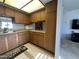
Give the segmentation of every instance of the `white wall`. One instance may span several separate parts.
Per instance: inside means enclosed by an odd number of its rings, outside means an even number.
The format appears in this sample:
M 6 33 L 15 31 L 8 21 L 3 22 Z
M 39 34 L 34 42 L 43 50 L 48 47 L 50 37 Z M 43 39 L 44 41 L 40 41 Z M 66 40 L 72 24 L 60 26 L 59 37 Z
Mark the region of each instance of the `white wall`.
M 71 31 L 78 32 L 79 32 L 79 30 L 75 30 L 71 29 L 72 25 L 72 20 L 75 19 L 79 19 L 79 9 L 75 9 L 77 10 L 66 11 L 64 14 L 64 19 L 62 21 L 62 31 L 61 29 L 62 33 L 61 36 L 62 34 L 62 39 L 66 39 L 70 37 L 67 36 L 71 36 L 69 35 L 73 32 Z

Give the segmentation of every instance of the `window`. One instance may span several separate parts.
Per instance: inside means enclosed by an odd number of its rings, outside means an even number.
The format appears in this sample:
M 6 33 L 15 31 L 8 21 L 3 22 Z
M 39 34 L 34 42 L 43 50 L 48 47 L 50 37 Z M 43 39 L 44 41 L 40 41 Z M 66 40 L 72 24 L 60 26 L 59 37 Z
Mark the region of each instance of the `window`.
M 5 28 L 12 29 L 13 28 L 12 19 L 13 18 L 5 17 L 0 17 L 0 25 L 1 23 L 0 27 L 3 29 Z
M 11 29 L 13 28 L 13 26 L 12 22 L 2 22 L 2 29 L 6 28 Z

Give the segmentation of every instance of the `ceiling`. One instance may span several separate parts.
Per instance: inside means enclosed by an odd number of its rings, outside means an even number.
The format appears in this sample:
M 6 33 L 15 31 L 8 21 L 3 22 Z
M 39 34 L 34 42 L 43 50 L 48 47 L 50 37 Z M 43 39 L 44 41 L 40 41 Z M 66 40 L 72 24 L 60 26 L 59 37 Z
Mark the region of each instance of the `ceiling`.
M 44 4 L 45 4 L 53 0 L 39 0 Z
M 79 9 L 79 0 L 66 0 L 62 1 L 65 2 L 63 4 L 65 9 L 68 10 L 70 10 Z
M 13 7 L 24 11 L 28 13 L 31 13 L 36 11 L 45 7 L 44 4 L 48 3 L 48 2 L 52 0 L 0 0 L 0 2 L 1 2 L 8 5 Z

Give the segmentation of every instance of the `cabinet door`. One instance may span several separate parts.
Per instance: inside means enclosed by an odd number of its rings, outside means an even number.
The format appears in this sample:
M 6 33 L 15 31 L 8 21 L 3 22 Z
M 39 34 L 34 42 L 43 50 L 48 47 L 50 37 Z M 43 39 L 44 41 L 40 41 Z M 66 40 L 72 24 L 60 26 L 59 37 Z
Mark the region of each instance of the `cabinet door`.
M 38 38 L 37 33 L 33 32 L 31 32 L 31 40 L 30 40 L 32 43 L 37 45 L 38 43 Z
M 28 42 L 29 42 L 29 32 L 27 31 L 22 32 L 18 33 L 18 38 L 19 44 L 24 44 Z
M 34 12 L 31 16 L 32 23 L 33 22 L 37 22 L 37 14 L 35 13 Z
M 44 48 L 44 33 L 35 32 L 31 32 L 31 37 L 30 41 L 34 44 L 35 44 L 43 48 Z
M 37 23 L 39 21 L 41 21 L 41 11 L 40 11 L 36 13 L 36 19 Z
M 57 4 L 56 6 L 57 2 L 57 0 L 55 0 L 51 2 L 46 5 L 46 28 L 45 41 L 45 48 L 51 52 L 53 52 L 54 54 L 55 50 L 55 40 L 56 26 L 56 12 L 57 6 L 56 8 Z
M 25 24 L 29 24 L 30 23 L 30 19 L 28 15 L 18 12 L 15 12 L 15 19 L 16 23 Z
M 32 22 L 37 22 L 41 20 L 41 19 L 40 15 L 41 17 L 41 12 L 39 11 L 34 13 L 31 15 Z
M 46 49 L 47 49 L 52 52 L 54 52 L 55 48 L 55 39 L 56 27 L 56 12 L 52 12 L 54 13 L 48 13 L 47 16 L 48 16 L 46 22 L 46 27 L 47 25 L 46 32 L 46 36 L 45 39 L 46 37 L 45 44 Z M 52 26 L 51 27 L 51 25 L 52 25 Z
M 6 34 L 8 46 L 8 50 L 15 48 L 18 44 L 17 40 L 16 39 L 16 34 L 8 34 L 7 36 Z
M 15 11 L 15 22 L 18 23 L 22 23 L 23 21 L 22 22 L 23 18 L 23 15 L 19 12 Z
M 36 22 L 43 21 L 46 19 L 46 12 L 44 8 L 43 10 L 41 10 L 32 14 L 31 15 L 32 22 Z
M 39 20 L 44 21 L 46 20 L 46 10 L 45 9 L 41 11 L 41 19 Z
M 0 36 L 0 53 L 6 52 L 7 51 L 5 39 L 5 36 Z
M 15 17 L 15 11 L 10 8 L 5 7 L 5 12 L 6 16 Z
M 38 36 L 38 45 L 43 48 L 44 48 L 44 33 L 38 33 L 37 38 Z
M 29 15 L 27 15 L 23 14 L 23 23 L 26 24 L 30 24 L 31 22 Z
M 49 12 L 56 12 L 57 10 L 57 0 L 55 0 L 47 4 L 46 5 L 46 11 Z
M 4 15 L 5 13 L 5 8 L 1 6 L 0 7 L 0 15 Z

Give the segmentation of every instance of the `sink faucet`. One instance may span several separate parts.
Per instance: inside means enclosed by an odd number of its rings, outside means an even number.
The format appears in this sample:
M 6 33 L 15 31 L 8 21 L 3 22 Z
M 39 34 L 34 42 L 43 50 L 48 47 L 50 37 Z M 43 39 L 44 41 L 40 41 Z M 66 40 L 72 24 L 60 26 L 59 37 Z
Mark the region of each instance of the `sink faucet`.
M 8 28 L 4 28 L 4 31 L 2 32 L 7 33 L 8 32 Z

